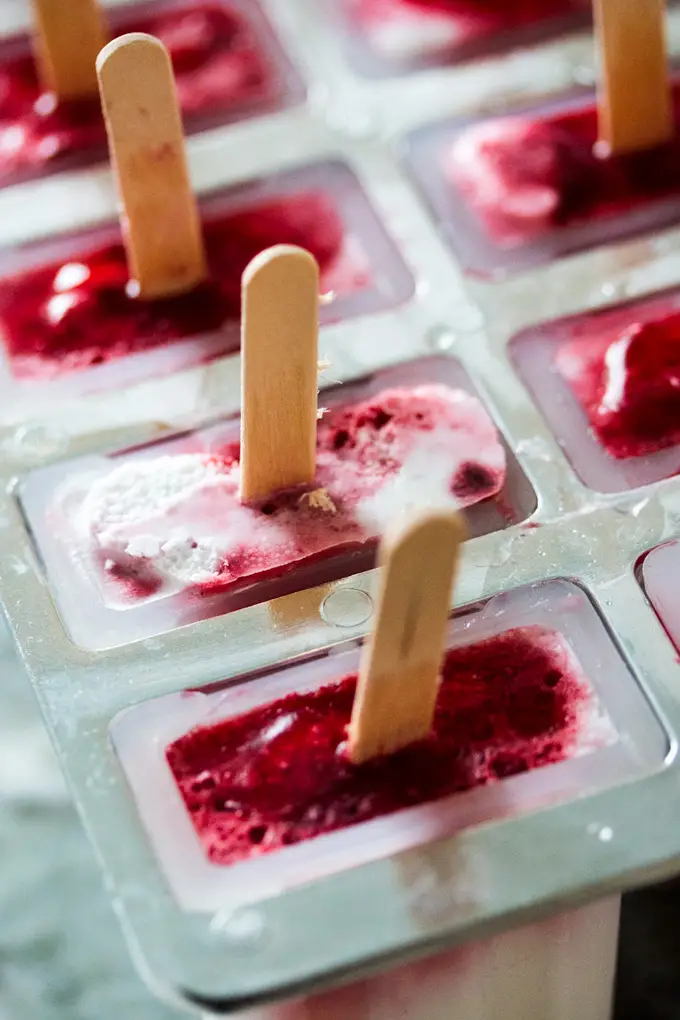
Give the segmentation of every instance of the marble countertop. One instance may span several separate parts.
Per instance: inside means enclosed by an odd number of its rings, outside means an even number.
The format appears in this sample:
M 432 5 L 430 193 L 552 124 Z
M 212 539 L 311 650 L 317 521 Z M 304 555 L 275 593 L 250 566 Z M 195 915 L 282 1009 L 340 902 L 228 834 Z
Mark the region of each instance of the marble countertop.
M 155 1001 L 133 969 L 121 932 L 102 888 L 101 873 L 65 789 L 57 762 L 43 729 L 31 688 L 23 677 L 2 622 L 0 620 L 0 679 L 3 695 L 0 723 L 0 992 L 0 1020 L 174 1020 L 183 1015 Z
M 154 1000 L 134 971 L 119 928 L 104 894 L 99 869 L 68 797 L 57 764 L 42 727 L 31 689 L 22 675 L 5 630 L 0 621 L 0 678 L 4 695 L 0 728 L 0 1020 L 176 1020 L 181 1014 Z M 615 1020 L 680 1020 L 680 880 L 632 895 L 624 899 L 619 982 Z

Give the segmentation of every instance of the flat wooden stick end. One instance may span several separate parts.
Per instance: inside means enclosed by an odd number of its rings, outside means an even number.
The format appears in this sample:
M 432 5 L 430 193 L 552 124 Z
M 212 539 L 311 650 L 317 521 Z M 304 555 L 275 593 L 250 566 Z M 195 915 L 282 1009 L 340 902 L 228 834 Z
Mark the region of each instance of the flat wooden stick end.
M 348 734 L 348 754 L 351 761 L 360 764 L 374 757 L 394 752 L 427 736 L 431 729 L 435 709 L 451 594 L 461 545 L 466 533 L 462 518 L 449 512 L 430 511 L 389 529 L 381 545 L 379 561 L 382 570 L 375 632 L 365 647 Z

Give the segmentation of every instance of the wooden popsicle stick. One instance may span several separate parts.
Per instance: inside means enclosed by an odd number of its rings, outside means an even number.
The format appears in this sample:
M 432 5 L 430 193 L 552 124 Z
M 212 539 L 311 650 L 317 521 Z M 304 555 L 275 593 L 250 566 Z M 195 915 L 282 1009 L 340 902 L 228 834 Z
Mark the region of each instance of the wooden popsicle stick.
M 59 98 L 65 99 L 97 94 L 96 60 L 99 52 L 106 42 L 108 35 L 106 25 L 97 0 L 32 0 L 34 29 L 33 44 L 39 79 L 44 89 L 56 93 Z
M 319 269 L 315 258 L 302 248 L 280 244 L 259 254 L 244 271 L 242 283 L 242 373 L 241 463 L 241 499 L 245 501 L 266 497 L 274 491 L 312 483 L 315 475 L 317 414 Z
M 451 594 L 465 528 L 458 514 L 429 511 L 390 533 L 382 541 L 379 562 L 381 573 L 376 628 L 364 651 L 348 734 L 348 756 L 357 765 L 379 755 L 390 754 L 428 735 L 431 729 L 436 702 Z
M 652 147 L 669 140 L 675 134 L 667 56 L 665 0 L 594 0 L 594 14 L 602 67 L 602 77 L 598 96 L 599 138 L 598 149 L 604 155 L 616 155 Z
M 187 292 L 204 279 L 207 271 L 199 213 L 189 180 L 181 118 L 170 59 L 165 46 L 157 39 L 146 34 L 132 33 L 117 38 L 104 47 L 97 60 L 97 73 L 112 162 L 121 202 L 121 224 L 131 279 L 139 296 L 149 299 Z

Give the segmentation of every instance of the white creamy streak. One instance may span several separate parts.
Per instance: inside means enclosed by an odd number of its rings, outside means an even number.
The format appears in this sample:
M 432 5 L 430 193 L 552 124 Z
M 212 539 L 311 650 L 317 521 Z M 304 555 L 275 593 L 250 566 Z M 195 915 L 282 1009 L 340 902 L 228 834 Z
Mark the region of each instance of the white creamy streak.
M 493 435 L 493 442 L 483 442 L 488 437 L 480 435 L 475 437 L 477 441 L 473 447 L 470 434 L 466 432 L 457 433 L 442 427 L 423 434 L 405 458 L 399 471 L 393 475 L 373 494 L 357 503 L 357 517 L 366 529 L 374 533 L 381 533 L 397 514 L 407 514 L 424 508 L 458 510 L 470 503 L 470 499 L 461 500 L 452 495 L 451 484 L 456 474 L 472 457 L 491 469 L 501 471 L 504 467 L 504 452 Z
M 281 537 L 281 530 L 273 520 L 266 532 L 255 528 L 253 512 L 241 504 L 238 498 L 239 475 L 238 466 L 226 470 L 204 455 L 184 454 L 151 460 L 141 459 L 124 463 L 93 485 L 81 508 L 79 523 L 104 556 L 124 566 L 135 560 L 148 561 L 160 576 L 177 580 L 185 585 L 203 583 L 213 580 L 228 550 L 243 544 L 275 545 Z
M 392 413 L 392 423 L 381 429 L 363 425 L 354 432 L 356 445 L 349 457 L 346 449 L 322 449 L 317 459 L 318 483 L 324 490 L 324 499 L 304 499 L 304 493 L 291 493 L 279 500 L 275 512 L 263 513 L 259 507 L 240 503 L 239 492 L 239 465 L 200 452 L 155 457 L 137 456 L 122 461 L 91 483 L 76 515 L 79 546 L 105 570 L 118 568 L 135 576 L 154 578 L 170 590 L 213 582 L 230 583 L 271 571 L 284 570 L 299 561 L 343 546 L 378 538 L 393 518 L 426 507 L 458 510 L 498 491 L 504 482 L 505 454 L 491 419 L 477 399 L 466 392 L 437 384 L 427 384 L 404 390 L 385 390 L 374 398 Z M 469 466 L 489 472 L 489 484 L 480 494 L 473 489 L 459 499 L 453 494 L 454 480 Z

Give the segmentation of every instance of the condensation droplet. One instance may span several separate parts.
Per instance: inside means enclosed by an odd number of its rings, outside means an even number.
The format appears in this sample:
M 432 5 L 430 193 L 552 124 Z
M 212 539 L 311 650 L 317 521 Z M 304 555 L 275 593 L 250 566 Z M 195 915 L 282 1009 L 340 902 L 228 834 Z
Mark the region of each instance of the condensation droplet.
M 428 331 L 427 338 L 427 342 L 431 349 L 440 352 L 447 352 L 451 350 L 456 342 L 456 335 L 448 326 L 435 326 Z
M 599 823 L 594 822 L 589 824 L 586 831 L 590 835 L 594 836 L 602 842 L 606 843 L 611 842 L 614 836 L 614 830 L 609 826 L 604 826 Z
M 628 294 L 628 285 L 626 281 L 620 280 L 616 281 L 608 281 L 601 285 L 596 293 L 596 301 L 603 297 L 608 302 L 623 298 Z
M 18 427 L 8 445 L 16 457 L 42 458 L 62 452 L 68 446 L 68 436 L 63 431 L 51 426 L 43 424 L 26 424 L 26 425 Z
M 595 71 L 593 67 L 583 64 L 579 64 L 572 67 L 571 74 L 573 83 L 584 86 L 591 86 L 595 84 L 596 78 Z
M 494 548 L 489 557 L 489 566 L 494 567 L 500 567 L 505 565 L 511 558 L 514 546 L 514 538 L 503 538 L 496 543 Z
M 214 915 L 210 925 L 210 930 L 238 946 L 251 947 L 262 941 L 266 931 L 266 926 L 263 916 L 255 910 L 249 909 L 248 910 L 222 911 Z
M 156 651 L 160 650 L 163 646 L 163 641 L 159 638 L 148 638 L 142 642 L 143 647 L 147 650 L 152 651 Z
M 373 612 L 373 601 L 369 594 L 360 589 L 349 587 L 341 587 L 328 594 L 324 599 L 320 608 L 320 615 L 325 622 L 332 626 L 351 629 L 363 625 L 371 619 Z
M 541 437 L 537 436 L 521 440 L 516 444 L 516 451 L 519 456 L 526 456 L 546 463 L 550 463 L 554 462 L 554 457 L 549 443 Z
M 329 109 L 326 118 L 330 128 L 351 138 L 359 140 L 370 140 L 377 134 L 377 126 L 373 117 L 368 114 L 361 114 L 353 113 L 349 115 L 342 109 Z

